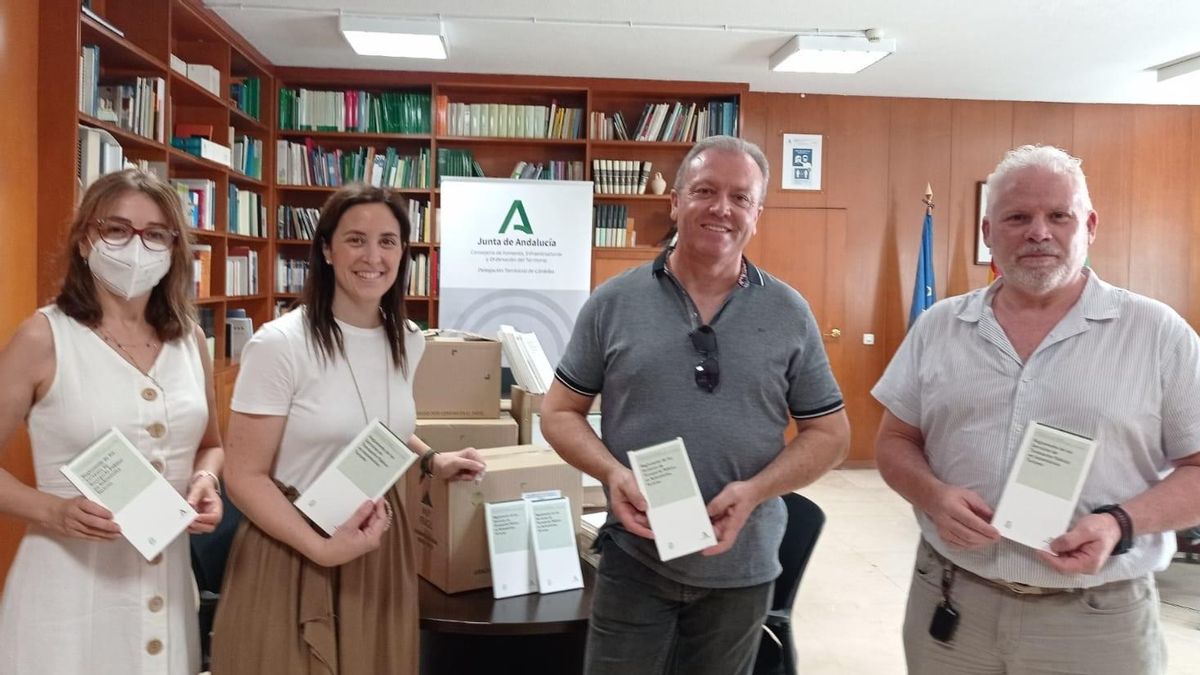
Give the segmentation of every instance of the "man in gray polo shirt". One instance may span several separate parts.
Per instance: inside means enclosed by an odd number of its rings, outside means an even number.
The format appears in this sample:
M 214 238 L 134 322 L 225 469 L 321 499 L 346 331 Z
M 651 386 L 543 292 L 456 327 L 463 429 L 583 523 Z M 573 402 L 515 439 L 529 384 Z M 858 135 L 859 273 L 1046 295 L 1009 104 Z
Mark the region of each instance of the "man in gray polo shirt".
M 1073 673 L 1135 675 L 1164 672 L 1165 660 L 1153 573 L 1166 567 L 1174 551 L 1173 530 L 1200 523 L 1200 339 L 1182 318 L 1164 304 L 1106 284 L 1084 264 L 1098 225 L 1079 160 L 1054 147 L 1024 146 L 1008 153 L 988 179 L 989 203 L 982 230 L 1003 276 L 989 287 L 937 303 L 916 322 L 872 393 L 887 408 L 876 443 L 877 464 L 886 482 L 915 506 L 922 533 L 903 632 L 910 673 Z M 1049 544 L 1056 556 L 1001 538 L 991 521 L 1027 425 L 1037 422 L 1099 441 L 1070 529 Z
M 844 458 L 849 435 L 841 394 L 832 376 L 819 331 L 806 301 L 794 290 L 742 257 L 763 207 L 769 167 L 760 149 L 739 139 L 719 135 L 697 143 L 683 160 L 671 196 L 671 213 L 678 229 L 677 243 L 651 263 L 631 270 L 599 286 L 579 313 L 571 340 L 542 407 L 544 436 L 565 460 L 603 482 L 611 504 L 608 521 L 599 538 L 603 551 L 594 598 L 585 669 L 589 675 L 674 673 L 732 675 L 751 671 L 774 578 L 779 575 L 778 551 L 787 518 L 779 495 L 810 483 Z M 664 563 L 659 560 L 645 514 L 646 503 L 628 467 L 628 452 L 678 437 L 684 440 L 718 540 L 712 548 Z M 602 441 L 585 420 L 594 396 L 602 393 Z M 785 445 L 784 432 L 794 418 L 798 435 Z

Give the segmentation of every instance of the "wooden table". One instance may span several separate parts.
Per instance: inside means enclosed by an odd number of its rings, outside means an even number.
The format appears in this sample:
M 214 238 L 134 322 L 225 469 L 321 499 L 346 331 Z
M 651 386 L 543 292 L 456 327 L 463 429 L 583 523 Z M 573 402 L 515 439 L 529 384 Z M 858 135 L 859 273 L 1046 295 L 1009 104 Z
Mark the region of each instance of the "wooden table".
M 586 563 L 581 564 L 585 588 L 549 594 L 533 594 L 494 600 L 491 588 L 448 595 L 422 579 L 420 583 L 421 672 L 426 675 L 443 675 L 451 673 L 486 673 L 490 675 L 527 675 L 531 673 L 581 673 L 596 570 Z

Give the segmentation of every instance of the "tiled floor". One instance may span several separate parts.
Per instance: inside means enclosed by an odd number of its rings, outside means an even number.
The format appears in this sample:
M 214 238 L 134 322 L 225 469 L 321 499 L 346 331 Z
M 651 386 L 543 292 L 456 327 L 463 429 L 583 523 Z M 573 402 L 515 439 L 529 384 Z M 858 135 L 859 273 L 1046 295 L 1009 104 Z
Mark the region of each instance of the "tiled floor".
M 794 624 L 800 671 L 808 675 L 903 675 L 905 671 L 901 634 L 905 602 L 919 532 L 908 503 L 889 489 L 875 470 L 838 470 L 801 491 L 825 510 L 828 522 L 804 577 L 795 603 Z M 1200 675 L 1200 611 L 1164 601 L 1162 615 L 1169 653 L 1169 675 Z M 1164 600 L 1168 600 L 1168 586 L 1164 585 Z

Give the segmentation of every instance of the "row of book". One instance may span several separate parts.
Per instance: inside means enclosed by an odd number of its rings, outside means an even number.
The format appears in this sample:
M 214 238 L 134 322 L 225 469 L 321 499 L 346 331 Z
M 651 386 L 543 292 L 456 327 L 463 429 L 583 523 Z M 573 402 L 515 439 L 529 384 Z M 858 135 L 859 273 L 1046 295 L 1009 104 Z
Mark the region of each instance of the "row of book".
M 320 216 L 320 208 L 300 207 L 281 205 L 277 210 L 276 227 L 277 237 L 281 239 L 302 240 L 313 240 Z M 412 226 L 410 240 L 416 242 L 432 243 L 436 240 L 433 234 L 433 215 L 436 210 L 427 202 L 409 198 L 407 212 Z
M 324 131 L 373 133 L 430 134 L 430 109 L 431 97 L 429 93 L 396 91 L 372 92 L 361 90 L 327 91 L 298 88 L 280 90 L 279 107 L 279 126 L 281 130 Z
M 556 139 L 581 139 L 583 108 L 560 107 L 555 100 L 550 106 L 497 103 L 450 103 L 447 96 L 438 96 L 435 101 L 438 133 L 444 135 L 467 137 L 543 138 Z
M 738 102 L 734 101 L 711 101 L 705 104 L 676 102 L 670 102 L 646 104 L 636 126 L 630 129 L 620 111 L 614 112 L 611 117 L 603 112 L 592 112 L 589 121 L 589 137 L 598 140 L 615 140 L 661 142 L 692 142 L 717 134 L 737 135 Z
M 234 77 L 230 85 L 230 97 L 237 109 L 247 115 L 255 119 L 261 119 L 260 113 L 261 109 L 261 79 L 257 77 Z
M 226 259 L 225 296 L 256 295 L 260 292 L 258 251 L 246 246 L 230 246 L 227 251 Z
M 239 363 L 242 351 L 253 335 L 253 320 L 248 314 L 245 308 L 227 308 L 225 316 L 225 347 L 224 356 L 234 363 Z M 199 324 L 206 337 L 210 358 L 215 359 L 216 332 L 215 311 L 214 307 L 199 307 L 197 311 Z
M 208 64 L 186 62 L 175 54 L 170 54 L 169 61 L 170 68 L 217 97 L 221 97 L 220 80 L 220 72 L 215 66 Z
M 180 196 L 184 211 L 186 221 L 192 227 L 196 229 L 212 231 L 216 229 L 216 182 L 210 179 L 176 178 L 170 181 Z
M 262 174 L 263 141 L 248 135 L 235 136 L 232 149 L 232 169 L 256 180 L 261 180 Z
M 193 280 L 192 297 L 199 299 L 210 298 L 212 259 L 212 246 L 207 244 L 193 243 L 191 247 L 193 258 Z
M 409 282 L 406 297 L 432 297 L 438 294 L 438 277 L 439 251 L 435 249 L 428 251 L 414 252 L 410 265 Z
M 634 219 L 629 217 L 626 205 L 607 203 L 593 205 L 593 245 L 597 247 L 623 247 L 636 245 L 634 227 Z
M 229 211 L 228 226 L 228 232 L 232 234 L 256 237 L 267 237 L 267 231 L 266 225 L 267 221 L 265 202 L 260 194 L 252 191 L 240 189 L 234 185 L 230 185 L 228 192 L 228 207 Z
M 165 180 L 167 175 L 167 167 L 165 162 L 125 158 L 123 147 L 111 134 L 104 130 L 81 125 L 78 127 L 77 148 L 77 180 L 84 189 L 102 175 L 132 167 L 150 172 Z
M 389 147 L 381 154 L 373 147 L 361 147 L 354 151 L 338 149 L 326 150 L 309 138 L 302 143 L 278 139 L 276 161 L 276 182 L 282 185 L 340 186 L 348 183 L 363 182 L 379 187 L 406 189 L 427 189 L 431 183 L 430 151 L 426 148 L 420 149 L 417 155 L 400 155 L 395 148 Z
M 546 162 L 532 162 L 520 161 L 515 164 L 509 178 L 520 179 L 543 180 L 565 180 L 580 181 L 584 180 L 584 165 L 582 161 L 553 160 Z
M 290 258 L 280 255 L 276 258 L 275 291 L 281 293 L 302 293 L 309 267 L 309 260 L 299 258 Z
M 504 324 L 499 327 L 497 336 L 501 343 L 503 352 L 517 384 L 532 394 L 539 395 L 545 394 L 554 378 L 554 371 L 535 333 L 518 331 L 510 325 Z
M 437 165 L 438 177 L 454 176 L 469 177 L 473 176 L 480 177 L 486 176 L 483 169 L 474 158 L 470 150 L 443 148 L 438 148 Z
M 594 193 L 601 194 L 644 194 L 652 169 L 652 161 L 605 159 L 592 159 L 592 174 Z

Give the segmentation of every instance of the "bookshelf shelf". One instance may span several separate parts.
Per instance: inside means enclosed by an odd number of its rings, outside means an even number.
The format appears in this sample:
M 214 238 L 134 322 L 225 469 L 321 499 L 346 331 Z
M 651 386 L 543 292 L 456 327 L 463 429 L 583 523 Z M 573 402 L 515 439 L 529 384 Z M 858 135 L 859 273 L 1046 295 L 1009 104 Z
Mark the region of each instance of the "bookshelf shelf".
M 261 237 L 227 233 L 226 238 L 231 241 L 243 242 L 249 244 L 259 244 L 264 245 L 270 242 L 267 237 Z
M 196 236 L 208 239 L 224 239 L 228 236 L 226 233 L 213 230 L 209 230 L 197 228 L 190 228 L 189 232 Z
M 311 240 L 295 239 L 276 239 L 274 244 L 285 246 L 302 246 L 307 247 L 311 246 L 312 242 Z
M 311 138 L 316 141 L 428 141 L 432 138 L 430 134 L 365 133 L 352 132 L 289 130 L 277 131 L 278 137 L 284 139 L 300 139 Z
M 105 68 L 114 68 L 120 70 L 153 72 L 164 76 L 168 69 L 165 63 L 126 38 L 116 35 L 86 14 L 80 14 L 81 45 L 95 44 L 100 47 L 101 61 Z
M 252 295 L 241 295 L 225 296 L 224 300 L 229 303 L 250 302 L 264 300 L 268 298 L 268 294 L 254 294 Z
M 79 123 L 106 131 L 112 135 L 126 149 L 134 149 L 146 152 L 160 152 L 165 154 L 170 151 L 169 147 L 152 139 L 122 128 L 110 122 L 104 121 L 87 114 L 81 112 L 77 114 Z
M 261 191 L 267 189 L 267 184 L 260 180 L 251 177 L 232 169 L 228 169 L 230 181 L 239 185 L 244 186 Z
M 638 141 L 605 140 L 590 140 L 591 147 L 595 149 L 618 148 L 624 149 L 628 148 L 677 151 L 690 149 L 694 143 L 690 142 Z
M 526 147 L 559 147 L 577 149 L 581 149 L 586 147 L 588 143 L 586 139 L 529 138 L 506 137 L 466 136 L 437 136 L 438 144 L 457 145 L 518 145 Z
M 223 174 L 229 174 L 233 173 L 230 168 L 222 164 L 190 154 L 177 148 L 172 147 L 168 149 L 172 165 L 191 169 L 198 169 L 212 171 Z
M 199 106 L 216 106 L 224 108 L 231 108 L 224 98 L 218 96 L 174 70 L 170 70 L 170 93 L 172 101 L 176 105 Z
M 597 193 L 593 193 L 593 199 L 597 201 L 615 201 L 622 202 L 626 201 L 655 202 L 670 202 L 670 196 L 669 192 L 662 195 L 648 194 L 619 194 Z
M 237 108 L 235 103 L 231 101 L 226 101 L 231 113 L 230 117 L 232 125 L 240 131 L 261 137 L 266 137 L 269 133 L 269 129 L 266 125 Z

